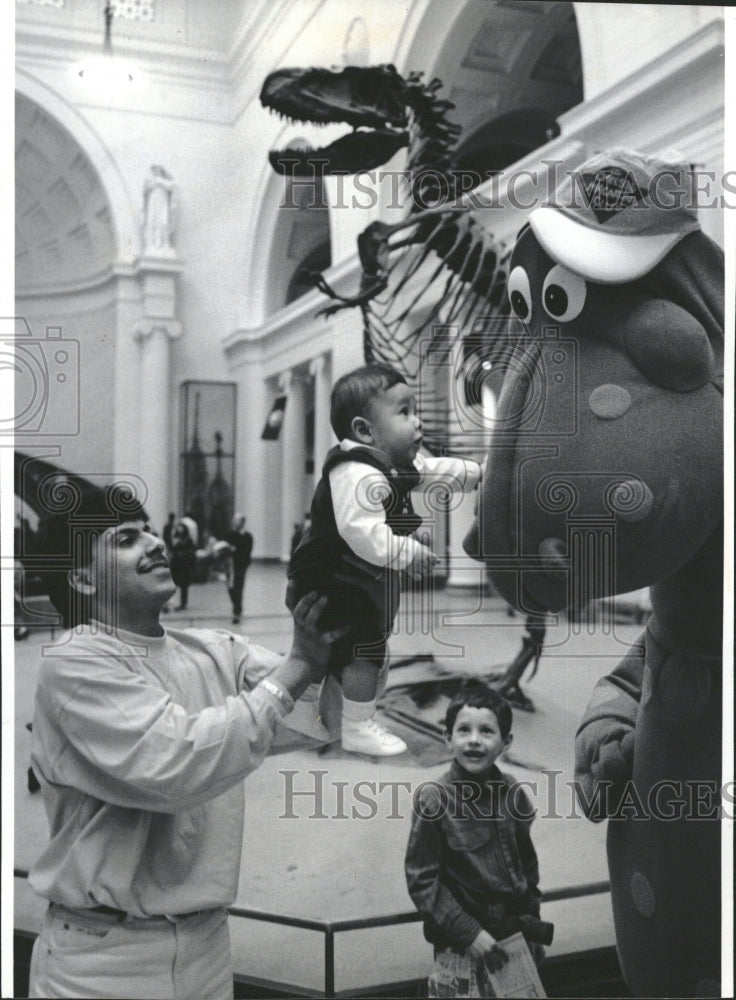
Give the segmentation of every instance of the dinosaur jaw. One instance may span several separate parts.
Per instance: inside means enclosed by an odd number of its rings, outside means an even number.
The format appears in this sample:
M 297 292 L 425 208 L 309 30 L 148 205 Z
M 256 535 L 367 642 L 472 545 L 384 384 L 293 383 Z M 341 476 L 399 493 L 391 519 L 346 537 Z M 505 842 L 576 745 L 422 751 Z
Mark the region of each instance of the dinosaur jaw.
M 371 67 L 346 67 L 339 71 L 323 69 L 281 69 L 269 74 L 263 85 L 260 97 L 262 105 L 271 111 L 294 121 L 318 125 L 347 124 L 355 131 L 316 151 L 298 148 L 274 151 L 268 155 L 276 172 L 293 176 L 312 176 L 333 173 L 353 173 L 374 168 L 386 162 L 401 148 L 408 145 L 406 98 L 406 83 L 392 66 Z
M 393 131 L 389 129 L 353 131 L 326 146 L 315 149 L 298 147 L 269 152 L 269 160 L 273 169 L 279 174 L 294 177 L 312 177 L 340 173 L 350 174 L 373 169 L 386 163 L 400 149 L 408 145 L 408 133 Z
M 407 124 L 405 101 L 406 86 L 401 76 L 390 66 L 347 67 L 340 71 L 321 69 L 280 69 L 268 75 L 261 90 L 260 101 L 265 108 L 297 121 L 322 125 L 344 123 L 356 128 L 363 127 L 404 129 Z

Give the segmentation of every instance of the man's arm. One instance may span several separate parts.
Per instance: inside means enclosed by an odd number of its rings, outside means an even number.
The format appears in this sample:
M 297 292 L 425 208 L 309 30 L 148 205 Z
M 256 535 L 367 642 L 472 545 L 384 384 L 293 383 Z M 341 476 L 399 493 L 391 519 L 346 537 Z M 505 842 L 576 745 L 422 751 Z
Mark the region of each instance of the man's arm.
M 124 807 L 171 813 L 203 803 L 227 790 L 260 765 L 267 752 L 279 722 L 310 681 L 322 675 L 329 650 L 329 639 L 318 632 L 315 625 L 325 601 L 310 593 L 296 606 L 293 649 L 280 666 L 254 689 L 223 698 L 223 703 L 190 713 L 166 692 L 129 668 L 120 655 L 80 656 L 69 655 L 51 658 L 42 671 L 37 694 L 37 711 L 44 713 L 46 725 L 33 729 L 45 733 L 48 743 L 33 759 L 45 780 L 69 786 L 101 800 Z

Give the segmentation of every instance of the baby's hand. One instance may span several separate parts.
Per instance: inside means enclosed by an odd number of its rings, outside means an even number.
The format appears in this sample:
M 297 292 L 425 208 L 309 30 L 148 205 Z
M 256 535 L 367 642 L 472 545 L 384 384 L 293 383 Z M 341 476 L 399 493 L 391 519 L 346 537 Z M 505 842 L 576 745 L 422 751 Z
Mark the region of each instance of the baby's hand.
M 430 575 L 433 567 L 439 562 L 439 558 L 425 544 L 420 544 L 416 553 L 411 563 L 408 568 L 408 572 L 412 579 L 417 580 L 422 580 Z

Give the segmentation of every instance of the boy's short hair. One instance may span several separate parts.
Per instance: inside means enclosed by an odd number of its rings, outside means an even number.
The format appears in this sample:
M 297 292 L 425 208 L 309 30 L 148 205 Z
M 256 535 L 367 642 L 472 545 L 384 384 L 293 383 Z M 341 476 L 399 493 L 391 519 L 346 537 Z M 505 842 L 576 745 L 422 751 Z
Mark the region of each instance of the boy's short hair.
M 386 391 L 397 384 L 406 382 L 404 375 L 390 365 L 383 363 L 374 363 L 357 369 L 341 377 L 332 389 L 331 400 L 330 419 L 332 427 L 339 440 L 352 437 L 352 419 L 357 416 L 365 416 L 369 405 L 378 393 Z
M 451 735 L 458 714 L 463 707 L 486 708 L 492 711 L 497 719 L 501 735 L 505 739 L 510 735 L 512 726 L 512 710 L 510 705 L 499 692 L 483 682 L 474 678 L 469 678 L 464 681 L 460 689 L 453 697 L 446 711 L 445 722 L 447 733 Z
M 51 511 L 40 518 L 36 558 L 43 561 L 38 569 L 51 602 L 60 615 L 63 627 L 69 628 L 88 623 L 90 616 L 90 602 L 87 596 L 78 592 L 68 581 L 68 571 L 89 565 L 92 553 L 92 539 L 97 538 L 109 528 L 131 521 L 148 521 L 148 516 L 130 487 L 125 484 L 114 484 L 104 489 L 71 488 L 68 497 L 72 502 L 62 504 L 66 508 Z

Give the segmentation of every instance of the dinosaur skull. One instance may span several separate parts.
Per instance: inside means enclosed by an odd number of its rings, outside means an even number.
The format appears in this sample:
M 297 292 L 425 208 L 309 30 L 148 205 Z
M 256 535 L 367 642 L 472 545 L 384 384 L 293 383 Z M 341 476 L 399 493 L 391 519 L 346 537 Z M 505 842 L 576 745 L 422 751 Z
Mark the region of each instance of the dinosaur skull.
M 292 120 L 320 125 L 347 123 L 355 130 L 321 149 L 289 148 L 269 153 L 270 164 L 279 173 L 294 176 L 308 176 L 369 170 L 386 162 L 401 148 L 408 144 L 405 82 L 392 65 L 371 67 L 347 67 L 339 71 L 319 68 L 299 69 L 280 69 L 268 75 L 263 85 L 260 97 L 263 106 Z

